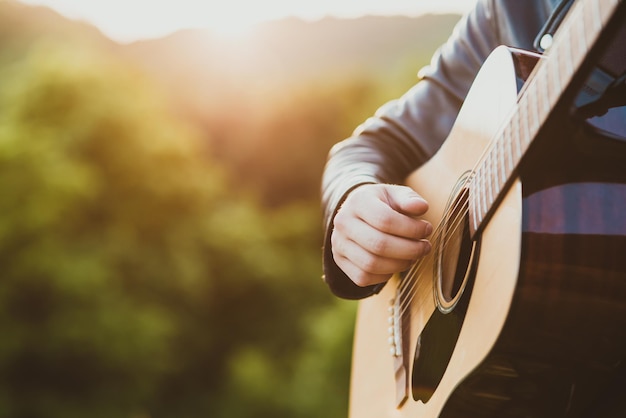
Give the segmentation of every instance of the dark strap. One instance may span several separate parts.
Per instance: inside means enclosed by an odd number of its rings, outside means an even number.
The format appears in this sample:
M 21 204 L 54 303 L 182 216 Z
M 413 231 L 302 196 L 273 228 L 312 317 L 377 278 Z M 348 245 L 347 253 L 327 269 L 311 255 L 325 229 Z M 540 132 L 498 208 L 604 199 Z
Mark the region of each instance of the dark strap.
M 553 36 L 557 30 L 574 1 L 575 0 L 562 0 L 556 7 L 549 18 L 544 25 L 534 41 L 534 46 L 538 52 L 544 52 L 551 45 Z

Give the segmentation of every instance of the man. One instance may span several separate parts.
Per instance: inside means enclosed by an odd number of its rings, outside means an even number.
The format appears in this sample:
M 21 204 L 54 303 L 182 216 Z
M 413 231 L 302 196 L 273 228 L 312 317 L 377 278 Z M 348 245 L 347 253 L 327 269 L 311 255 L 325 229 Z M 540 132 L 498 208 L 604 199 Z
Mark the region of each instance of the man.
M 626 241 L 622 209 L 626 200 L 624 165 L 624 137 L 606 138 L 586 125 L 594 134 L 583 139 L 566 135 L 549 143 L 552 148 L 577 148 L 563 156 L 561 164 L 538 152 L 532 156 L 538 159 L 519 169 L 529 182 L 525 202 L 527 210 L 524 261 L 532 261 L 520 270 L 519 292 L 509 307 L 501 300 L 493 284 L 507 281 L 499 276 L 490 281 L 476 279 L 471 294 L 482 296 L 467 317 L 461 308 L 457 315 L 438 314 L 433 302 L 424 311 L 415 306 L 402 290 L 414 291 L 410 279 L 386 291 L 387 298 L 375 298 L 363 303 L 357 322 L 351 399 L 354 416 L 396 416 L 383 413 L 403 404 L 397 416 L 437 410 L 446 397 L 441 416 L 542 416 L 625 417 L 626 403 L 622 393 L 626 383 L 625 335 L 626 266 L 621 255 Z M 347 299 L 362 299 L 380 291 L 392 274 L 405 270 L 431 250 L 428 239 L 434 227 L 422 218 L 429 205 L 416 191 L 402 185 L 409 174 L 434 155 L 448 136 L 476 74 L 493 50 L 501 45 L 539 51 L 550 46 L 551 37 L 575 0 L 478 0 L 474 9 L 460 20 L 448 41 L 437 51 L 429 66 L 420 72 L 420 81 L 400 98 L 384 105 L 349 137 L 332 148 L 322 181 L 325 222 L 324 267 L 325 280 L 334 294 Z M 623 6 L 620 2 L 611 48 L 604 52 L 578 99 L 594 96 L 592 115 L 603 115 L 609 102 L 623 107 L 624 69 L 624 46 Z M 548 166 L 554 162 L 559 178 L 538 182 L 541 172 L 534 178 L 533 162 Z M 502 332 L 488 320 L 490 315 L 504 320 L 504 314 L 493 307 L 510 309 Z M 425 194 L 431 196 L 439 178 L 419 179 Z M 447 148 L 468 139 L 455 135 Z M 592 167 L 582 175 L 579 166 L 583 160 Z M 608 86 L 606 91 L 593 85 L 601 78 Z M 571 36 L 569 45 L 583 45 L 582 39 Z M 482 258 L 477 268 L 497 269 L 489 261 L 481 266 Z M 617 113 L 617 124 L 623 129 L 623 113 Z M 612 76 L 599 65 L 610 64 Z M 436 178 L 431 164 L 424 171 Z M 390 349 L 394 360 L 381 355 Z M 551 257 L 556 258 L 554 266 L 546 266 Z M 548 62 L 569 63 L 565 55 L 561 60 Z M 472 372 L 459 371 L 461 363 Z M 442 203 L 433 199 L 433 209 Z M 431 410 L 426 409 L 432 393 Z M 493 298 L 496 303 L 480 303 Z M 560 210 L 574 205 L 573 211 Z
M 341 298 L 360 299 L 379 291 L 392 274 L 404 270 L 430 250 L 429 236 L 433 226 L 419 218 L 428 210 L 428 203 L 410 188 L 401 185 L 407 176 L 435 153 L 447 136 L 476 74 L 489 54 L 501 44 L 530 50 L 541 49 L 571 5 L 572 0 L 478 0 L 474 9 L 460 20 L 448 41 L 435 54 L 430 65 L 420 72 L 420 81 L 402 97 L 383 106 L 354 132 L 353 136 L 339 143 L 331 150 L 322 181 L 323 202 L 326 230 L 324 250 L 324 277 L 332 292 Z

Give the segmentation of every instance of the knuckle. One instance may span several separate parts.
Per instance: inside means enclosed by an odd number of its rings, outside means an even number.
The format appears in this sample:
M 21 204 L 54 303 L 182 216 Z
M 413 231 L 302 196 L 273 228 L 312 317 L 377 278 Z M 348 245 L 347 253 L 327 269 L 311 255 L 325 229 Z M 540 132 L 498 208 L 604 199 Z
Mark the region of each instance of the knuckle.
M 345 215 L 344 211 L 341 210 L 337 212 L 333 221 L 334 228 L 337 229 L 341 230 L 345 227 L 347 220 L 347 215 Z
M 359 287 L 364 287 L 384 282 L 388 280 L 392 275 L 390 274 L 382 274 L 378 275 L 370 274 L 363 272 L 361 272 L 350 279 Z
M 362 256 L 360 261 L 359 262 L 359 266 L 361 269 L 365 274 L 374 273 L 376 272 L 376 268 L 378 264 L 378 258 L 372 255 L 368 254 L 363 256 Z
M 377 228 L 384 231 L 388 230 L 393 226 L 394 222 L 394 218 L 393 214 L 390 210 L 389 212 L 380 213 L 375 217 L 374 221 Z
M 370 250 L 375 254 L 383 255 L 388 247 L 388 245 L 387 241 L 383 238 L 377 237 L 373 237 L 370 241 L 368 245 Z
M 370 284 L 369 275 L 368 275 L 363 272 L 360 273 L 353 276 L 352 280 L 357 286 L 362 287 L 368 286 Z
M 341 249 L 342 241 L 339 237 L 336 231 L 333 231 L 330 238 L 331 246 L 333 253 L 341 253 Z

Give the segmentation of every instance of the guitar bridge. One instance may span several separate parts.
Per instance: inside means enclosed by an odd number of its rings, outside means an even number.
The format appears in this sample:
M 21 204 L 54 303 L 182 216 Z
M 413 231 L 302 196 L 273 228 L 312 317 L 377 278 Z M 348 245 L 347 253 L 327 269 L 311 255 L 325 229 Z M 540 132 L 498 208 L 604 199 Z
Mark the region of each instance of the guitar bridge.
M 399 296 L 390 300 L 390 305 L 388 309 L 389 315 L 388 319 L 389 325 L 388 331 L 389 335 L 388 341 L 390 346 L 389 351 L 394 358 L 394 362 L 396 389 L 396 407 L 400 408 L 408 398 L 409 394 L 409 378 L 407 356 L 405 356 L 403 330 L 407 324 L 403 324 L 403 311 L 401 303 L 401 299 Z
M 389 351 L 392 356 L 397 357 L 402 356 L 402 339 L 401 316 L 401 308 L 398 299 L 391 299 L 389 309 L 388 307 L 389 316 L 388 318 L 389 326 L 388 330 L 389 336 L 388 340 L 390 347 Z

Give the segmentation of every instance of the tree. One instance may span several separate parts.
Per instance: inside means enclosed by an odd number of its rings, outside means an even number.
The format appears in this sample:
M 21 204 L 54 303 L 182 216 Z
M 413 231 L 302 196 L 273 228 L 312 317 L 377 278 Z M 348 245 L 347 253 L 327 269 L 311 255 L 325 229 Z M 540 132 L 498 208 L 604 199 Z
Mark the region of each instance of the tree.
M 319 280 L 319 208 L 300 202 L 266 210 L 232 181 L 223 168 L 208 156 L 206 145 L 192 128 L 174 116 L 156 87 L 143 75 L 111 56 L 75 45 L 39 45 L 0 71 L 0 261 L 2 272 L 0 287 L 0 417 L 80 417 L 84 416 L 229 417 L 267 413 L 275 415 L 292 411 L 294 406 L 277 395 L 263 399 L 250 385 L 250 375 L 288 390 L 310 341 L 308 311 L 322 310 L 331 299 Z

